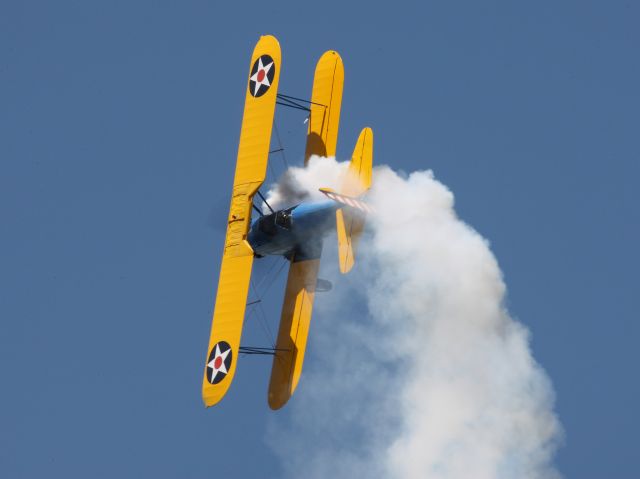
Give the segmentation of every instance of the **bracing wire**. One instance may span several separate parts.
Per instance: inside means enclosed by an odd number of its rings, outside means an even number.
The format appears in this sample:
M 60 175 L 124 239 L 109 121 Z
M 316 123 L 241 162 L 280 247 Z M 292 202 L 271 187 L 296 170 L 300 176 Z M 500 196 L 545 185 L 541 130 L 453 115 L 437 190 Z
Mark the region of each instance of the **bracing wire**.
M 269 274 L 272 273 L 278 263 L 276 260 L 271 265 L 268 270 L 258 284 L 257 287 L 260 289 L 267 279 Z M 266 292 L 270 286 L 277 278 L 284 267 L 284 265 L 288 263 L 287 259 L 283 259 L 282 264 L 281 262 L 280 267 L 273 277 L 269 280 L 269 285 L 265 291 Z
M 279 134 L 279 130 L 277 126 L 277 124 L 274 120 L 274 130 L 278 144 L 278 148 L 273 152 L 279 152 L 281 153 L 281 157 L 285 166 L 285 169 L 289 169 L 289 165 L 286 159 L 285 152 L 285 150 L 282 144 L 281 139 Z
M 251 303 L 254 307 L 250 311 L 247 319 L 251 318 L 256 313 L 264 333 L 269 340 L 270 340 L 272 344 L 275 344 L 273 337 L 273 334 L 269 326 L 263 311 L 261 308 L 261 299 L 256 300 L 258 301 L 252 301 Z M 251 285 L 254 290 L 255 295 L 255 288 L 252 281 Z
M 246 346 L 241 346 L 239 349 L 240 354 L 251 355 L 272 355 L 277 357 L 277 352 L 282 351 L 289 351 L 289 349 L 277 348 L 274 347 L 272 348 L 256 347 Z
M 273 273 L 278 263 L 274 261 L 258 283 L 251 280 L 250 284 L 254 295 L 257 299 L 249 302 L 246 306 L 254 306 L 250 311 L 249 317 L 253 316 L 255 313 L 259 319 L 263 330 L 267 338 L 271 343 L 274 348 L 275 346 L 275 339 L 269 323 L 267 315 L 262 305 L 262 298 L 264 298 L 273 284 L 280 275 L 288 261 L 283 259 L 283 260 L 278 269 Z M 266 281 L 266 288 L 261 292 L 259 291 L 262 286 Z

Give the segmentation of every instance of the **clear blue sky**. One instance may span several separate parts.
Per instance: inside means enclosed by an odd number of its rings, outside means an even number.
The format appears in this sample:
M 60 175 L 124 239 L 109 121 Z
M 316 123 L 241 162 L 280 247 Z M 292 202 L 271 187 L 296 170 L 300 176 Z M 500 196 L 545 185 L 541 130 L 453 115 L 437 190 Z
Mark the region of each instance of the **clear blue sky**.
M 232 177 L 251 50 L 261 33 L 277 35 L 284 53 L 280 91 L 298 96 L 309 96 L 314 63 L 326 48 L 339 50 L 345 62 L 346 78 L 338 152 L 346 159 L 362 125 L 375 128 L 377 161 L 406 171 L 429 168 L 455 192 L 459 215 L 489 239 L 506 277 L 511 312 L 531 329 L 534 355 L 550 375 L 557 393 L 557 411 L 567 434 L 556 463 L 566 478 L 638 478 L 640 471 L 637 460 L 640 393 L 637 312 L 640 229 L 637 198 L 640 94 L 638 4 L 623 1 L 509 2 L 449 1 L 383 4 L 342 2 L 21 2 L 0 3 L 0 404 L 0 477 L 220 477 L 279 476 L 279 461 L 265 442 L 267 428 L 289 411 L 270 412 L 265 401 L 270 361 L 244 357 L 230 393 L 220 406 L 205 411 L 200 400 L 200 383 L 208 336 Z M 278 114 L 290 163 L 300 162 L 305 132 L 299 114 Z M 275 325 L 280 298 L 265 305 Z

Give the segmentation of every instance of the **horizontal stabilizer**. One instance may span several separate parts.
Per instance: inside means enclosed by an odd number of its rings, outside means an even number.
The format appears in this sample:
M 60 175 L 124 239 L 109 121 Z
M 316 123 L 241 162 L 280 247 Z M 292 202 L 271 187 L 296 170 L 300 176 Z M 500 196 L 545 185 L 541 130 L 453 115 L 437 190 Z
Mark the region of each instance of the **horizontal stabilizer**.
M 372 207 L 368 204 L 360 199 L 341 194 L 336 192 L 329 188 L 320 188 L 319 191 L 326 195 L 330 199 L 350 207 L 358 209 L 366 213 L 373 213 L 374 211 Z

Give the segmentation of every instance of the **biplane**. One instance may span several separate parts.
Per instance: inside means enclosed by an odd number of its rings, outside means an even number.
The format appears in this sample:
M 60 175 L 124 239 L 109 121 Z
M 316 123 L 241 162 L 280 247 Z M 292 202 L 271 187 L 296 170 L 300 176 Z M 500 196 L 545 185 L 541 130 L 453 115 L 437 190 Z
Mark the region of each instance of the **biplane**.
M 340 192 L 320 187 L 327 200 L 296 204 L 274 211 L 259 190 L 265 180 L 276 105 L 300 107 L 300 99 L 278 93 L 281 64 L 281 53 L 278 41 L 272 36 L 262 36 L 255 47 L 251 58 L 231 201 L 208 350 L 205 363 L 202 393 L 205 405 L 209 407 L 219 402 L 228 391 L 236 370 L 237 358 L 242 351 L 240 343 L 254 259 L 270 255 L 283 256 L 290 263 L 276 344 L 272 350 L 273 360 L 268 395 L 269 406 L 275 410 L 285 405 L 296 389 L 302 370 L 315 294 L 320 288 L 318 277 L 323 238 L 334 228 L 337 234 L 340 272 L 347 273 L 353 266 L 356 246 L 370 208 L 361 198 L 371 185 L 373 140 L 371 128 L 364 128 L 359 136 L 343 186 Z M 336 51 L 326 51 L 316 65 L 311 100 L 303 102 L 309 114 L 304 160 L 306 165 L 312 155 L 335 157 L 345 70 L 341 58 Z M 264 212 L 254 204 L 255 195 L 270 208 Z

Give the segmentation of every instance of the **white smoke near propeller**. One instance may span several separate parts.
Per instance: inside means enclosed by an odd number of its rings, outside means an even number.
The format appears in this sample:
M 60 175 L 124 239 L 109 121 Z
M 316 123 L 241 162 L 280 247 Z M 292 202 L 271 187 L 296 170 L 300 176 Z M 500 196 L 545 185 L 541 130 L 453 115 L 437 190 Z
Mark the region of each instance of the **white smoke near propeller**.
M 550 381 L 531 355 L 527 328 L 510 316 L 504 305 L 506 288 L 499 268 L 486 240 L 455 215 L 453 194 L 428 171 L 415 172 L 405 177 L 384 166 L 375 168 L 373 186 L 366 199 L 377 211 L 367 219 L 369 232 L 362 238 L 353 272 L 342 278 L 337 272 L 337 254 L 329 237 L 323 257 L 323 273 L 337 283 L 331 294 L 317 296 L 306 365 L 298 391 L 289 404 L 269 425 L 268 442 L 281 460 L 286 477 L 364 477 L 464 479 L 559 478 L 552 461 L 562 433 L 553 409 L 554 395 Z M 324 158 L 312 158 L 307 169 L 291 168 L 269 194 L 270 201 L 283 208 L 305 199 L 324 199 L 317 189 L 324 186 L 339 189 L 347 164 Z
M 347 171 L 349 162 L 336 162 L 334 158 L 325 158 L 313 155 L 309 160 L 308 168 L 292 167 L 285 171 L 278 183 L 274 185 L 267 193 L 267 200 L 274 209 L 285 208 L 304 201 L 323 201 L 327 199 L 319 190 L 320 186 L 339 190 Z

